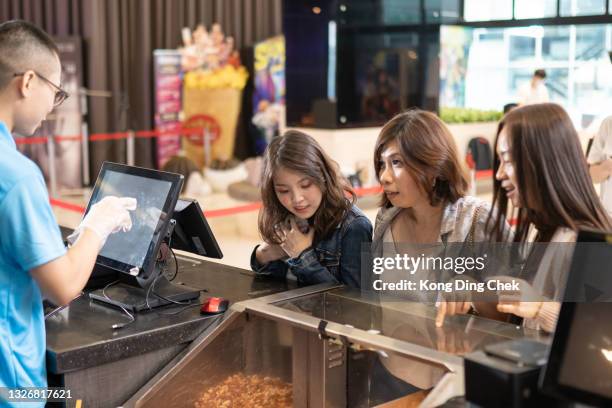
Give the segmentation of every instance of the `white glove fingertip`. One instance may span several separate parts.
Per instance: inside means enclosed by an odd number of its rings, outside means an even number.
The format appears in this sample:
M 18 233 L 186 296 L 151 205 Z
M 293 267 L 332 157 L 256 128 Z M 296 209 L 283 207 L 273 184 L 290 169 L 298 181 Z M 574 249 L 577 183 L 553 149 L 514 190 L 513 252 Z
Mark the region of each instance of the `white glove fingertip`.
M 137 202 L 136 198 L 130 197 L 122 197 L 121 199 L 120 197 L 121 205 L 127 210 L 135 210 L 137 206 Z

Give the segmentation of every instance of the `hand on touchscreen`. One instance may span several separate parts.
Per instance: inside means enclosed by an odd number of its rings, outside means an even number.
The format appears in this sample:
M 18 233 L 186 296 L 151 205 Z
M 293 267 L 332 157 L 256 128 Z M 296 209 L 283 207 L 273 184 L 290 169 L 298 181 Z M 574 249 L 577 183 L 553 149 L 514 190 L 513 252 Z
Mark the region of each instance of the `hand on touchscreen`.
M 68 237 L 68 241 L 72 243 L 76 242 L 80 234 L 84 228 L 88 228 L 98 235 L 101 241 L 100 248 L 104 246 L 108 236 L 119 231 L 129 231 L 132 226 L 132 222 L 129 211 L 135 210 L 137 206 L 137 202 L 136 198 L 126 197 L 107 196 L 92 206 L 76 230 Z

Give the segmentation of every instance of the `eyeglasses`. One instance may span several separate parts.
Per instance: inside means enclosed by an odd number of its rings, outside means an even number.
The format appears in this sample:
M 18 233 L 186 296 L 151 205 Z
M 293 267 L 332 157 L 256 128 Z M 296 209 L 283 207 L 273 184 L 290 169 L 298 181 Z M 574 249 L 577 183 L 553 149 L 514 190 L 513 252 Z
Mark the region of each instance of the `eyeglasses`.
M 57 107 L 63 103 L 69 96 L 69 94 L 59 86 L 54 84 L 54 83 L 39 73 L 35 71 L 33 71 L 38 77 L 53 87 L 56 91 L 54 97 L 54 107 Z M 25 75 L 26 72 L 22 72 L 20 73 L 16 73 L 12 76 L 16 77 Z

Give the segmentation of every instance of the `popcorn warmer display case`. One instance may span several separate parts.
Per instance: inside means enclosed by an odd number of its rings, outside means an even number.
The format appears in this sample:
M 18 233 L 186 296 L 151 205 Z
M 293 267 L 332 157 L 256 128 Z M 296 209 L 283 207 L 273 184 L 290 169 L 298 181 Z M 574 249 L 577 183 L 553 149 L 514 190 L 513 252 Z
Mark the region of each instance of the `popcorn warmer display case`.
M 524 337 L 536 338 L 536 332 L 512 324 L 495 321 L 472 315 L 448 316 L 443 327 L 435 327 L 436 306 L 393 298 L 386 298 L 335 286 L 322 284 L 237 303 L 226 312 L 219 325 L 206 331 L 134 396 L 125 406 L 149 407 L 345 407 L 395 406 L 395 402 L 405 399 L 401 406 L 435 406 L 464 393 L 463 355 L 481 349 L 488 344 Z M 378 398 L 374 392 L 378 382 L 386 381 L 382 372 L 394 380 L 402 380 L 408 395 Z

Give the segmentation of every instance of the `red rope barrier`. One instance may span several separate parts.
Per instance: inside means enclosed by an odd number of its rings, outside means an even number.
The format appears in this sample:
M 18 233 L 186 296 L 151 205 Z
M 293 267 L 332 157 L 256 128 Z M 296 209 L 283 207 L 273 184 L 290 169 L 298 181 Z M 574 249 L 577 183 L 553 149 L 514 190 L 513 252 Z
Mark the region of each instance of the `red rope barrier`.
M 20 138 L 15 138 L 15 141 L 17 145 L 23 145 L 42 144 L 46 144 L 49 138 L 45 137 L 22 137 Z
M 232 207 L 219 209 L 203 211 L 204 215 L 208 218 L 214 218 L 228 216 L 258 210 L 262 208 L 262 202 L 256 202 L 254 203 Z M 56 207 L 83 214 L 86 208 L 79 205 L 50 198 L 51 205 Z M 367 193 L 374 193 L 382 191 L 380 187 L 373 187 L 371 188 L 367 188 L 357 189 L 356 192 L 359 191 L 359 196 L 363 196 Z M 510 226 L 515 226 L 518 220 L 514 218 L 509 221 Z
M 259 210 L 263 205 L 261 201 L 243 205 L 219 209 L 209 210 L 204 211 L 204 215 L 208 218 L 211 218 L 227 216 Z M 84 213 L 85 209 L 84 207 L 55 199 L 50 199 L 52 205 L 61 208 L 80 213 Z M 375 194 L 383 191 L 381 187 L 372 187 L 370 188 L 359 188 L 355 190 L 356 194 L 361 197 L 366 195 Z
M 71 211 L 75 212 L 84 213 L 86 208 L 75 204 L 62 201 L 56 199 L 50 198 L 50 202 L 52 206 L 54 206 Z
M 491 178 L 493 175 L 493 170 L 478 170 L 480 171 L 476 171 L 475 178 L 478 180 L 487 178 Z
M 250 203 L 250 204 L 226 208 L 211 210 L 204 211 L 204 215 L 209 218 L 212 218 L 226 216 L 247 212 L 258 210 L 263 206 L 261 202 Z M 84 213 L 86 208 L 82 206 L 67 202 L 51 198 L 50 199 L 51 205 L 60 208 L 71 211 L 80 213 Z
M 382 193 L 383 190 L 381 186 L 376 186 L 374 187 L 367 187 L 355 188 L 354 190 L 357 196 L 360 197 Z
M 95 134 L 90 136 L 89 140 L 92 141 L 100 141 L 117 140 L 126 139 L 130 133 L 126 132 L 118 132 L 116 133 L 111 133 Z
M 83 137 L 82 135 L 59 135 L 54 137 L 54 140 L 58 142 L 67 141 L 81 141 Z
M 136 131 L 132 133 L 135 138 L 154 138 L 183 137 L 203 137 L 203 128 L 180 128 L 176 130 L 148 130 Z M 89 136 L 89 141 L 95 142 L 99 141 L 120 140 L 130 138 L 130 132 L 116 132 L 114 133 L 105 133 L 93 134 Z M 25 137 L 15 138 L 16 144 L 21 145 L 44 144 L 48 142 L 48 137 Z M 56 135 L 53 139 L 58 142 L 69 141 L 82 141 L 83 135 Z M 211 138 L 211 142 L 214 142 L 219 136 Z
M 209 218 L 221 217 L 258 210 L 263 207 L 262 201 L 251 203 L 249 204 L 231 207 L 204 211 L 204 215 Z M 51 205 L 61 208 L 80 213 L 84 213 L 85 207 L 62 201 L 55 199 L 50 199 Z M 372 187 L 370 188 L 361 188 L 355 189 L 356 194 L 361 197 L 367 195 L 382 192 L 382 187 Z
M 203 211 L 205 216 L 208 218 L 212 218 L 233 215 L 246 212 L 250 212 L 255 210 L 259 210 L 262 206 L 262 202 L 256 202 L 250 204 L 220 209 Z

